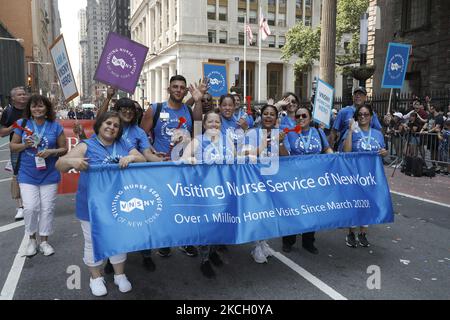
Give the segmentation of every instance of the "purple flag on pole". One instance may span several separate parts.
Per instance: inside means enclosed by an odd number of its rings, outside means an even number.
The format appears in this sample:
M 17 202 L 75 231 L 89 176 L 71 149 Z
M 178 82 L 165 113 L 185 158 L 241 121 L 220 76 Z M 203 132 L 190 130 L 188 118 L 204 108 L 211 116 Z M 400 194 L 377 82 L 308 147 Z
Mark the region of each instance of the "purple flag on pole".
M 94 78 L 96 80 L 122 90 L 131 94 L 133 94 L 136 88 L 149 48 L 143 45 L 115 33 L 110 32 L 106 41 L 97 69 Z

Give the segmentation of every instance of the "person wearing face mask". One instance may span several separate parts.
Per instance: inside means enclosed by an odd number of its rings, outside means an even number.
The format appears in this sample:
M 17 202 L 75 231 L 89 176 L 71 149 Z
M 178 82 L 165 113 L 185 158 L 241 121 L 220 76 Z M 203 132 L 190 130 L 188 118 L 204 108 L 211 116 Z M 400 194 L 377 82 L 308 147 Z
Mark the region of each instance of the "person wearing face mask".
M 189 143 L 185 149 L 181 161 L 195 164 L 200 162 L 206 164 L 217 164 L 234 163 L 235 151 L 233 141 L 225 135 L 221 135 L 221 118 L 219 114 L 213 111 L 209 111 L 204 117 L 203 122 L 203 127 L 204 133 L 196 137 Z M 199 246 L 199 250 L 201 258 L 201 262 L 200 269 L 203 275 L 208 278 L 215 278 L 215 273 L 211 265 L 219 266 L 223 265 L 220 255 L 217 251 L 221 246 Z
M 312 113 L 310 109 L 304 107 L 300 107 L 295 114 L 296 121 L 295 125 L 299 125 L 301 128 L 301 132 L 289 132 L 287 135 L 288 144 L 286 146 L 290 153 L 290 155 L 304 155 L 326 153 L 333 153 L 333 151 L 329 145 L 325 134 L 322 129 L 318 129 L 312 126 Z M 307 232 L 302 234 L 302 247 L 309 252 L 313 254 L 318 254 L 318 249 L 314 246 L 315 236 L 315 232 Z M 296 242 L 296 234 L 282 237 L 282 248 L 284 252 L 291 252 L 293 246 Z
M 385 147 L 384 137 L 380 130 L 371 127 L 371 122 L 374 115 L 372 108 L 368 103 L 358 107 L 355 112 L 354 117 L 350 122 L 350 128 L 344 137 L 344 141 L 343 152 L 376 152 L 383 157 L 387 155 L 388 153 Z M 346 238 L 346 243 L 348 247 L 356 248 L 358 244 L 363 247 L 369 247 L 370 245 L 367 238 L 368 225 L 364 226 L 360 226 L 360 231 L 357 239 L 355 235 L 356 226 L 349 228 L 349 233 Z
M 103 296 L 107 294 L 104 277 L 102 276 L 100 267 L 104 261 L 95 262 L 93 250 L 92 235 L 89 211 L 88 206 L 87 183 L 88 183 L 86 171 L 90 165 L 113 164 L 117 163 L 121 169 L 126 168 L 130 163 L 145 162 L 145 157 L 141 154 L 124 139 L 122 139 L 123 127 L 121 119 L 118 113 L 114 112 L 105 112 L 98 117 L 94 125 L 94 131 L 96 136 L 84 140 L 73 149 L 65 156 L 59 159 L 55 167 L 62 172 L 67 172 L 73 169 L 81 172 L 78 187 L 76 199 L 76 216 L 80 220 L 84 238 L 84 256 L 83 261 L 88 267 L 91 275 L 90 282 L 90 287 L 91 291 L 94 296 Z M 114 282 L 118 287 L 120 292 L 125 293 L 131 291 L 132 287 L 124 272 L 126 257 L 126 253 L 122 253 L 109 258 L 114 268 Z
M 38 250 L 46 256 L 54 254 L 54 249 L 48 242 L 48 238 L 54 231 L 53 225 L 55 204 L 58 186 L 61 176 L 54 166 L 58 158 L 67 152 L 66 139 L 62 126 L 54 120 L 56 116 L 52 104 L 45 96 L 33 95 L 29 100 L 25 108 L 22 120 L 16 121 L 20 128 L 16 128 L 10 145 L 11 152 L 21 153 L 19 163 L 18 180 L 24 207 L 25 230 L 29 237 L 29 242 L 26 248 L 25 255 L 30 257 L 36 255 Z M 39 233 L 40 239 L 39 247 L 37 241 L 37 233 Z

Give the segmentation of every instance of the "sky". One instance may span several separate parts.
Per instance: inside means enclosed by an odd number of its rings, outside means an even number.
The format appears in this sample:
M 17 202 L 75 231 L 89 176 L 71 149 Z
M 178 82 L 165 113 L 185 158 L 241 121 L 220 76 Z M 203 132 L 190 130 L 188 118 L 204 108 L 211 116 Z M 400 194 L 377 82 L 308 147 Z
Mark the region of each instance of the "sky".
M 58 3 L 62 26 L 61 32 L 64 36 L 64 38 L 74 75 L 77 80 L 79 72 L 79 45 L 78 41 L 79 31 L 79 25 L 78 14 L 79 10 L 86 7 L 86 0 L 58 0 Z

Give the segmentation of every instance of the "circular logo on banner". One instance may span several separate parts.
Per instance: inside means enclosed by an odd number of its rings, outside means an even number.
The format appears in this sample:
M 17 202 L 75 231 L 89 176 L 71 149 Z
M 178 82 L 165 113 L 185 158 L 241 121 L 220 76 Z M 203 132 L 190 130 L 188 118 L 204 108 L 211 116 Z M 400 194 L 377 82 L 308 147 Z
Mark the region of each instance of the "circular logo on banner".
M 224 77 L 220 72 L 216 71 L 212 71 L 206 76 L 209 80 L 210 88 L 211 91 L 215 93 L 219 93 L 223 91 L 224 90 L 226 86 L 226 82 Z
M 36 139 L 37 145 L 36 147 L 31 149 L 29 148 L 25 149 L 25 153 L 29 156 L 34 158 L 35 157 L 37 152 L 44 150 L 49 149 L 49 142 L 47 138 L 45 136 L 38 140 L 39 138 Z M 37 150 L 39 151 L 36 151 Z M 33 151 L 35 152 L 32 152 Z
M 134 54 L 130 50 L 122 48 L 116 48 L 107 54 L 106 67 L 110 74 L 111 74 L 117 78 L 123 79 L 127 79 L 135 75 L 137 67 L 137 60 Z
M 163 209 L 163 202 L 161 196 L 152 188 L 146 185 L 129 185 L 122 188 L 115 196 L 112 203 L 112 215 L 116 221 L 131 228 L 140 228 L 152 223 L 159 217 Z
M 390 78 L 393 79 L 398 79 L 402 74 L 405 67 L 405 62 L 403 56 L 400 54 L 396 54 L 390 59 L 389 63 L 388 72 Z

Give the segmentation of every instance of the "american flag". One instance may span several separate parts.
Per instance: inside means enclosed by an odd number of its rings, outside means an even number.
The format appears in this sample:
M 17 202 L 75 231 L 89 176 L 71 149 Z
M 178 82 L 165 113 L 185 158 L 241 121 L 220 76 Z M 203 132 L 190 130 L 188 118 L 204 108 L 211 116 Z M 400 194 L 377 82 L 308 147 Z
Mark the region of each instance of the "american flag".
M 268 24 L 266 18 L 265 19 L 262 13 L 261 14 L 260 26 L 261 38 L 263 41 L 266 40 L 269 35 L 271 35 L 271 32 Z
M 247 39 L 250 45 L 253 43 L 253 33 L 249 25 L 247 23 L 245 26 L 245 30 L 247 37 Z

